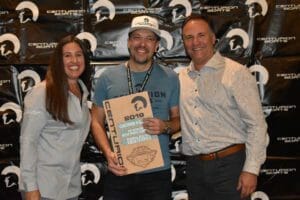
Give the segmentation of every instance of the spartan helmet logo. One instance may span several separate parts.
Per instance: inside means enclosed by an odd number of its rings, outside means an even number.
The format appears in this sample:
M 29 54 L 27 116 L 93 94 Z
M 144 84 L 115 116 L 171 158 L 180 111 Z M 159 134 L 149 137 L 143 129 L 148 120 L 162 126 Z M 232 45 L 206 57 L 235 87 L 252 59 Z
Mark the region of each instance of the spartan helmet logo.
M 115 16 L 115 7 L 111 1 L 107 0 L 98 0 L 92 7 L 91 11 L 94 13 L 95 13 L 96 18 L 96 22 L 98 23 L 108 19 L 113 20 L 113 19 Z M 105 9 L 109 10 L 107 15 L 104 15 L 106 10 Z
M 188 195 L 186 191 L 180 191 L 176 192 L 176 194 L 174 196 L 173 200 L 188 200 Z
M 172 153 L 180 153 L 181 145 L 182 143 L 182 139 L 181 134 L 177 135 L 179 134 L 176 134 L 172 135 L 170 142 L 172 142 L 169 145 L 169 149 L 171 150 L 168 150 Z
M 175 180 L 176 176 L 176 170 L 173 164 L 171 164 L 171 181 L 173 182 Z
M 22 91 L 23 93 L 27 93 L 30 90 L 37 84 L 40 82 L 41 82 L 40 76 L 34 71 L 32 70 L 23 70 L 18 76 L 18 78 L 21 84 Z
M 232 51 L 236 51 L 246 49 L 249 45 L 249 37 L 247 33 L 242 29 L 238 28 L 236 28 L 231 30 L 227 33 L 226 38 L 227 38 L 231 39 L 229 41 L 230 50 Z
M 167 50 L 171 50 L 173 46 L 173 44 L 174 44 L 172 35 L 168 32 L 164 30 L 160 30 L 161 34 L 160 37 L 161 35 L 161 39 L 164 41 L 161 41 L 159 49 L 158 48 L 158 52 L 161 52 Z M 164 43 L 165 41 L 166 45 L 163 45 L 161 44 L 162 42 Z
M 11 54 L 17 54 L 19 52 L 20 48 L 20 42 L 18 38 L 14 34 L 10 33 L 7 33 L 0 36 L 0 55 L 6 57 Z M 10 45 L 12 44 L 13 46 Z
M 173 23 L 177 23 L 181 21 L 185 18 L 191 15 L 192 11 L 192 7 L 190 2 L 187 0 L 173 0 L 169 3 L 169 7 L 173 7 L 172 12 L 172 21 Z M 182 11 L 182 7 L 184 8 Z
M 97 47 L 97 41 L 96 37 L 92 34 L 88 32 L 84 32 L 77 34 L 76 37 L 82 40 L 87 40 L 89 43 L 90 45 L 90 49 L 92 52 L 96 52 L 95 51 Z
M 22 112 L 21 107 L 17 104 L 12 102 L 8 102 L 4 104 L 0 107 L 0 112 L 2 116 L 3 124 L 6 125 L 10 124 L 14 122 L 20 122 L 22 118 Z
M 16 186 L 18 187 L 20 183 L 20 169 L 18 167 L 11 165 L 13 166 L 8 166 L 3 169 L 1 173 L 1 175 L 5 176 L 4 180 L 6 188 L 10 188 Z
M 251 65 L 253 66 L 249 67 L 250 72 L 254 74 L 252 75 L 255 75 L 257 82 L 259 93 L 261 101 L 262 102 L 263 102 L 265 93 L 265 86 L 268 82 L 269 78 L 269 74 L 267 70 L 264 66 L 260 65 Z M 272 110 L 267 108 L 265 109 L 263 109 L 263 110 L 265 117 L 269 116 L 270 115 Z
M 265 99 L 264 98 L 264 87 L 268 82 L 269 78 L 269 74 L 265 67 L 261 65 L 252 65 L 249 69 L 253 75 L 255 75 L 257 82 L 257 84 L 259 88 L 261 100 Z
M 95 164 L 87 163 L 81 165 L 81 181 L 83 186 L 86 186 L 90 184 L 95 184 L 99 183 L 101 175 L 99 170 Z
M 141 96 L 135 96 L 131 101 L 132 105 L 133 104 L 136 111 L 140 111 L 142 109 L 147 107 L 147 102 L 145 98 Z
M 246 0 L 245 4 L 249 7 L 248 12 L 250 18 L 255 18 L 255 17 L 260 15 L 265 16 L 267 12 L 268 8 L 268 4 L 267 4 L 266 0 Z M 258 11 L 255 9 L 258 5 L 260 9 L 260 11 Z
M 267 194 L 261 191 L 257 191 L 251 194 L 251 200 L 269 200 L 269 197 L 266 195 Z
M 29 1 L 24 1 L 20 3 L 19 3 L 16 8 L 16 11 L 20 11 L 19 15 L 20 23 L 25 23 L 32 20 L 29 18 L 26 18 L 25 11 L 26 13 L 26 9 L 30 10 L 32 14 L 32 19 L 33 21 L 37 21 L 37 20 L 39 16 L 39 10 L 37 6 L 33 2 Z

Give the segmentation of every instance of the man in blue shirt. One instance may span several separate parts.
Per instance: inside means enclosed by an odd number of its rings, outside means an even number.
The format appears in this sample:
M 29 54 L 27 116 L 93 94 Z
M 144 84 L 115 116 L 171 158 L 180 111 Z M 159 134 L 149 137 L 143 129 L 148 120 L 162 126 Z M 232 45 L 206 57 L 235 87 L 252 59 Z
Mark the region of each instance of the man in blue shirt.
M 128 43 L 127 43 L 130 55 L 128 62 L 106 69 L 100 76 L 96 83 L 94 91 L 92 114 L 92 128 L 94 137 L 97 144 L 104 154 L 108 162 L 108 173 L 105 179 L 104 188 L 104 200 L 167 200 L 171 198 L 171 176 L 169 151 L 168 147 L 170 134 L 174 133 L 179 130 L 179 82 L 178 77 L 172 69 L 161 66 L 152 58 L 159 46 L 160 35 L 160 31 L 158 27 L 158 22 L 155 18 L 147 16 L 140 16 L 133 19 L 129 33 Z M 118 164 L 116 155 L 112 149 L 105 130 L 105 112 L 102 104 L 104 100 L 127 95 L 142 91 L 147 91 L 150 97 L 152 109 L 154 117 L 145 119 L 143 125 L 148 134 L 154 134 L 158 136 L 164 161 L 164 165 L 162 167 L 139 173 L 127 175 L 126 168 Z

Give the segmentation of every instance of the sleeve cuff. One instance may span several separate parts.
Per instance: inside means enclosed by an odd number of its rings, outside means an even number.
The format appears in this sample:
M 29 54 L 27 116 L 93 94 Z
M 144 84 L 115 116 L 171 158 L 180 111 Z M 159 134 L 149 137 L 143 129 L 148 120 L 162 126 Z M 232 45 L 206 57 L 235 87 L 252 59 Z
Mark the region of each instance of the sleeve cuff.
M 30 192 L 31 191 L 38 190 L 38 187 L 36 183 L 26 183 L 25 185 L 24 183 L 24 188 L 25 192 Z
M 252 163 L 253 164 L 249 163 L 245 163 L 243 169 L 243 171 L 248 172 L 254 174 L 258 176 L 260 171 L 260 166 Z

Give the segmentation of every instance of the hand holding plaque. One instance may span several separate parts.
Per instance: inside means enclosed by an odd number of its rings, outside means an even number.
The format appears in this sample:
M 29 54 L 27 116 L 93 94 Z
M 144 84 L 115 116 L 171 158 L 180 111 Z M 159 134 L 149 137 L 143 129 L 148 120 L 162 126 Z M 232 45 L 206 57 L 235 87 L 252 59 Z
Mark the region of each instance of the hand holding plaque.
M 157 135 L 150 135 L 145 132 L 142 119 L 146 117 L 153 117 L 150 100 L 147 92 L 141 92 L 104 101 L 103 103 L 109 130 L 113 149 L 117 156 L 119 164 L 124 166 L 127 168 L 128 174 L 134 173 L 163 166 L 163 160 L 159 141 Z

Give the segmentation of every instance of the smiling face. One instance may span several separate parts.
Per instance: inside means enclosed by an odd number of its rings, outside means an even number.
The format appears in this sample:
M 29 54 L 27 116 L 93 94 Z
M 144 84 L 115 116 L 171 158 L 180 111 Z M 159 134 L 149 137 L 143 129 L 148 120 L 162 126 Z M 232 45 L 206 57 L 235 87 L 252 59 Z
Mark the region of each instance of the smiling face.
M 143 65 L 147 66 L 152 60 L 152 58 L 157 49 L 159 45 L 159 42 L 156 35 L 151 31 L 144 29 L 139 29 L 137 30 L 133 31 L 128 40 L 128 47 L 130 54 L 130 60 L 131 64 L 139 65 Z
M 83 72 L 85 68 L 85 63 L 84 54 L 82 50 L 78 44 L 74 42 L 72 42 L 64 45 L 62 49 L 64 70 L 67 76 L 68 81 L 69 83 L 76 82 L 77 80 Z
M 184 25 L 182 32 L 184 45 L 187 53 L 189 55 L 193 62 L 196 70 L 200 70 L 208 61 L 213 55 L 214 53 L 215 35 L 210 28 L 208 24 L 204 20 L 198 19 L 192 19 Z

